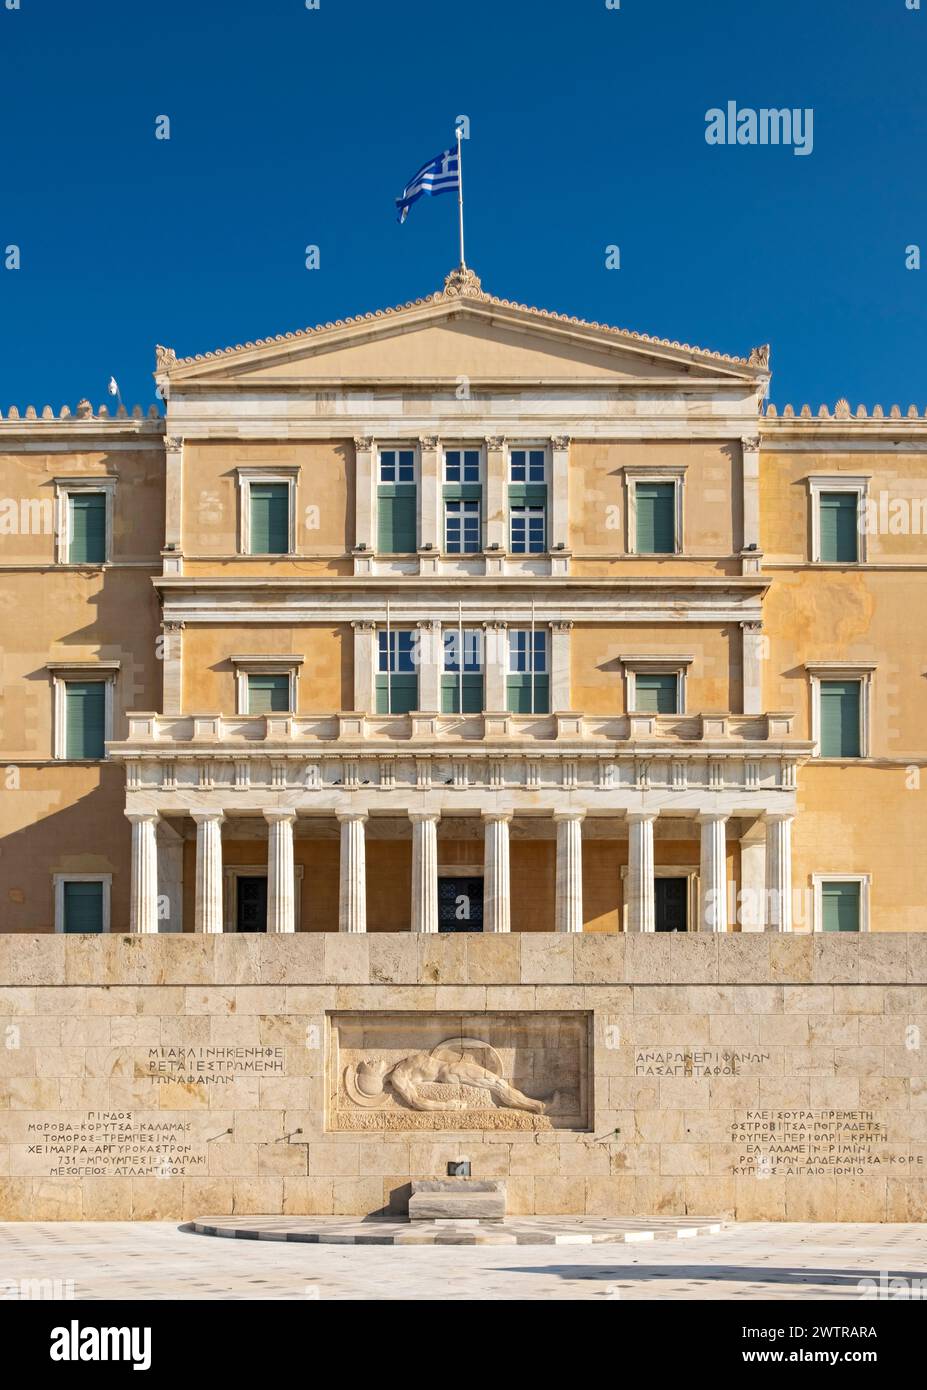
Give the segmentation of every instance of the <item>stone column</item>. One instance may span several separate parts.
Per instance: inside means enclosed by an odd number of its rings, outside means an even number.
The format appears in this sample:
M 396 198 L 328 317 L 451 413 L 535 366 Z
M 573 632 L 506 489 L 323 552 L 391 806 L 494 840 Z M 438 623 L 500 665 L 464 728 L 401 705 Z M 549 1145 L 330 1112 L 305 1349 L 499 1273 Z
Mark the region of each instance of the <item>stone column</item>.
M 162 710 L 165 715 L 177 716 L 181 714 L 183 709 L 183 668 L 182 657 L 184 624 L 180 622 L 162 623 Z
M 629 838 L 629 856 L 627 880 L 627 932 L 655 932 L 654 833 L 654 824 L 657 818 L 656 813 L 632 812 L 628 814 Z
M 508 547 L 506 516 L 507 477 L 506 468 L 505 441 L 503 437 L 486 437 L 486 450 L 485 508 L 484 539 L 486 550 L 497 547 L 493 554 L 497 556 L 500 565 Z
M 511 932 L 510 885 L 510 825 L 513 813 L 507 811 L 483 812 L 485 833 L 484 844 L 484 896 L 483 900 L 484 932 Z
M 751 715 L 763 713 L 762 660 L 763 635 L 761 623 L 741 623 L 742 639 L 742 713 Z
M 268 839 L 268 885 L 267 932 L 295 933 L 295 894 L 293 844 L 293 828 L 296 817 L 296 812 L 276 809 L 263 812 L 269 826 Z
M 365 832 L 366 812 L 337 812 L 337 818 L 340 824 L 339 924 L 340 932 L 362 933 L 366 931 L 366 883 Z
M 485 708 L 487 712 L 499 713 L 507 709 L 508 640 L 507 628 L 505 622 L 489 622 L 484 624 L 485 639 L 484 656 Z
M 738 898 L 739 919 L 742 932 L 762 932 L 765 924 L 765 874 L 766 840 L 765 823 L 758 819 L 740 839 L 740 890 Z
M 700 815 L 697 819 L 701 829 L 700 876 L 700 916 L 699 929 L 703 931 L 727 932 L 728 926 L 726 859 L 726 829 L 727 815 L 713 812 Z
M 158 818 L 156 813 L 134 813 L 126 812 L 132 827 L 131 850 L 130 906 L 129 930 L 133 933 L 144 934 L 158 934 L 158 891 L 156 829 Z
M 437 619 L 428 619 L 417 624 L 418 699 L 417 708 L 420 712 L 439 713 L 441 706 L 441 677 L 443 669 L 443 631 L 441 621 Z
M 582 843 L 581 826 L 585 812 L 569 810 L 554 813 L 554 818 L 557 828 L 555 926 L 557 932 L 583 932 L 582 888 Z
M 551 623 L 550 698 L 550 712 L 568 712 L 572 710 L 571 693 L 571 634 L 573 627 L 572 621 L 560 621 Z
M 774 813 L 766 815 L 766 867 L 765 919 L 766 931 L 791 932 L 793 927 L 792 914 L 791 831 L 793 818 L 791 814 Z
M 207 933 L 221 933 L 223 929 L 223 889 L 221 827 L 224 817 L 221 811 L 191 812 L 192 818 L 196 824 L 196 871 L 194 931 Z
M 566 436 L 551 438 L 551 471 L 549 495 L 550 499 L 550 532 L 548 549 L 552 551 L 561 545 L 564 550 L 569 550 L 569 454 L 570 438 Z
M 760 543 L 760 441 L 758 436 L 742 437 L 743 540 L 743 549 L 753 544 L 758 550 Z
M 375 455 L 374 440 L 369 437 L 358 437 L 354 439 L 355 449 L 355 510 L 354 545 L 364 544 L 368 551 L 375 551 L 377 542 Z
M 376 623 L 368 621 L 356 621 L 352 623 L 354 637 L 353 646 L 354 687 L 353 704 L 353 712 L 375 713 L 375 675 L 378 653 Z
M 409 813 L 412 826 L 412 863 L 411 928 L 413 932 L 434 933 L 438 931 L 437 837 L 437 825 L 440 818 L 439 813 L 427 812 Z
M 437 436 L 429 436 L 420 438 L 420 471 L 418 493 L 418 544 L 420 551 L 431 546 L 430 554 L 436 561 L 443 548 L 442 523 L 442 499 L 443 491 L 440 478 L 441 458 L 440 442 Z

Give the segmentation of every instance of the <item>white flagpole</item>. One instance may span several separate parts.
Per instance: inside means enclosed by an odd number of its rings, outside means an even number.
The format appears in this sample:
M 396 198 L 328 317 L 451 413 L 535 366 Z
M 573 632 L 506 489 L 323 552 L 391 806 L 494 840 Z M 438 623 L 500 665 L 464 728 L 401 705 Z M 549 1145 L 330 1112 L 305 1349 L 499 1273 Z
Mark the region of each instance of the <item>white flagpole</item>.
M 535 713 L 535 602 L 532 598 L 531 607 L 530 652 L 529 656 L 531 677 L 530 682 L 530 695 L 531 713 Z
M 458 162 L 458 197 L 459 219 L 460 261 L 460 269 L 466 269 L 464 246 L 463 194 L 461 136 L 461 129 L 459 124 L 456 129 Z
M 463 716 L 463 686 L 464 654 L 464 634 L 462 608 L 462 601 L 459 601 L 458 614 L 458 639 L 459 647 L 458 672 L 458 693 L 459 715 Z
M 391 688 L 392 666 L 391 634 L 390 617 L 390 600 L 387 596 L 386 603 L 386 660 L 387 682 L 387 713 L 391 715 Z

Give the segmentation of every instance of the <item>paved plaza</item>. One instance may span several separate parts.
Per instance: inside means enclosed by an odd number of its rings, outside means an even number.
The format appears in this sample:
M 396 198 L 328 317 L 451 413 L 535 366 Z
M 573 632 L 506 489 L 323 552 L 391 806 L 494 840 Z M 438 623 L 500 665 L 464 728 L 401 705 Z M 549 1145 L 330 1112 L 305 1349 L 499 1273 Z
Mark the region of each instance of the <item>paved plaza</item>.
M 5 1297 L 72 1297 L 76 1299 L 460 1299 L 743 1299 L 861 1299 L 860 1281 L 915 1280 L 910 1297 L 927 1299 L 927 1224 L 737 1224 L 686 1240 L 669 1231 L 649 1241 L 606 1245 L 388 1247 L 225 1239 L 196 1234 L 173 1223 L 58 1223 L 0 1224 L 0 1286 Z

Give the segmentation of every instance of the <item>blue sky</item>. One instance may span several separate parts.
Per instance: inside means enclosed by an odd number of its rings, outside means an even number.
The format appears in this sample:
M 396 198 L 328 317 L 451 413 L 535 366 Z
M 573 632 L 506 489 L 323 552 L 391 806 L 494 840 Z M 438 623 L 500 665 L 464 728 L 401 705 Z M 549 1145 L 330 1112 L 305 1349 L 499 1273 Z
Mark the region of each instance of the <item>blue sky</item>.
M 186 355 L 401 302 L 438 288 L 457 257 L 455 199 L 421 200 L 400 229 L 392 202 L 417 166 L 452 140 L 455 116 L 470 116 L 471 138 L 464 148 L 467 256 L 488 289 L 504 297 L 734 353 L 771 341 L 774 401 L 927 404 L 927 101 L 927 0 L 911 11 L 904 0 L 621 0 L 617 11 L 601 0 L 466 0 L 322 0 L 315 11 L 300 0 L 26 0 L 0 0 L 0 407 L 102 401 L 112 372 L 127 402 L 152 403 L 155 341 Z M 813 108 L 814 152 L 802 158 L 786 147 L 707 145 L 705 112 L 730 101 L 743 107 Z M 905 247 L 920 245 L 924 270 L 905 269 Z M 2 268 L 8 245 L 21 247 L 21 269 Z M 156 116 L 170 116 L 171 140 L 155 140 Z M 306 245 L 320 247 L 320 270 L 305 269 Z M 621 270 L 605 269 L 608 245 L 620 246 Z

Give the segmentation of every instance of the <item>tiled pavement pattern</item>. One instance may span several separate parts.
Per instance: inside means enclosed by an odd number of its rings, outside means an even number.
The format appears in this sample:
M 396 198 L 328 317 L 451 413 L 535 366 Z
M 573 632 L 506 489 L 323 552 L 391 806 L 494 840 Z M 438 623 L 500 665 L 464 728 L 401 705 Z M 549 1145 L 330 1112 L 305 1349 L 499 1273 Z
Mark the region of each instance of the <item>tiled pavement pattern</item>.
M 9 1298 L 9 1281 L 36 1280 L 72 1281 L 76 1299 L 456 1299 L 848 1299 L 859 1298 L 858 1281 L 886 1276 L 927 1280 L 927 1225 L 743 1224 L 725 1227 L 719 1234 L 694 1241 L 671 1239 L 628 1245 L 558 1247 L 469 1247 L 403 1248 L 206 1239 L 183 1231 L 174 1223 L 55 1223 L 0 1224 L 0 1280 Z
M 719 1233 L 723 1225 L 718 1218 L 658 1219 L 585 1218 L 563 1217 L 509 1219 L 504 1222 L 438 1220 L 430 1221 L 346 1220 L 339 1218 L 247 1217 L 206 1217 L 190 1224 L 195 1233 L 208 1236 L 321 1244 L 394 1245 L 585 1245 L 609 1243 L 637 1243 L 662 1238 L 684 1239 Z

